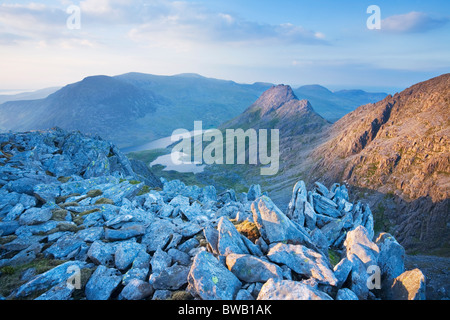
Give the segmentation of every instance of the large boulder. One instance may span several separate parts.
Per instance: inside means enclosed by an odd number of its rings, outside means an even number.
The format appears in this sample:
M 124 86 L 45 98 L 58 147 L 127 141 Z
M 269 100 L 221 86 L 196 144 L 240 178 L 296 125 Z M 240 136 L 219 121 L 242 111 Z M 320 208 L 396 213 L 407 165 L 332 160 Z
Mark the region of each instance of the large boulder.
M 391 300 L 426 300 L 426 280 L 424 274 L 418 269 L 414 269 L 409 271 L 406 271 L 394 279 L 394 282 L 391 288 Z
M 258 228 L 260 233 L 264 240 L 270 244 L 273 243 L 287 241 L 298 244 L 306 244 L 313 247 L 313 245 L 307 233 L 303 230 L 299 230 L 299 225 L 294 224 L 272 201 L 271 199 L 266 196 L 262 196 L 252 203 L 251 208 L 253 215 L 253 219 Z
M 328 262 L 323 255 L 302 245 L 295 245 L 279 243 L 271 246 L 267 256 L 268 258 L 275 263 L 284 264 L 297 273 L 305 276 L 309 278 L 313 278 L 322 283 L 334 286 L 338 283 L 338 281 L 333 272 L 329 267 Z
M 365 265 L 367 267 L 374 265 L 377 265 L 379 250 L 378 246 L 373 242 L 371 240 L 370 235 L 366 228 L 360 225 L 353 230 L 347 233 L 346 239 L 344 243 L 346 250 L 347 256 L 350 260 L 352 255 L 356 255 Z
M 232 253 L 241 254 L 248 254 L 249 252 L 242 239 L 239 233 L 231 222 L 225 217 L 221 217 L 218 224 L 218 243 L 217 247 L 218 251 L 221 255 L 227 255 Z
M 289 280 L 279 280 L 269 279 L 263 286 L 260 291 L 258 295 L 257 300 L 332 300 L 332 298 L 327 294 L 315 288 L 301 282 Z
M 378 258 L 378 265 L 381 269 L 383 281 L 383 289 L 388 290 L 392 285 L 395 278 L 402 274 L 405 270 L 404 260 L 405 258 L 405 250 L 396 240 L 393 236 L 387 233 L 382 233 L 376 238 L 376 243 L 380 250 Z
M 84 262 L 78 261 L 68 261 L 54 268 L 35 277 L 30 281 L 22 285 L 16 290 L 12 293 L 11 297 L 16 298 L 24 298 L 36 292 L 49 289 L 61 283 L 64 283 L 68 281 L 68 279 L 74 275 L 74 270 L 81 270 L 89 266 Z
M 118 270 L 100 265 L 91 276 L 89 280 L 86 285 L 85 292 L 87 300 L 108 300 L 121 282 L 121 274 Z
M 191 291 L 202 299 L 205 300 L 231 300 L 235 298 L 242 285 L 238 278 L 215 258 L 212 254 L 205 251 L 196 254 L 188 276 L 188 281 Z
M 251 255 L 239 254 L 229 254 L 226 258 L 226 262 L 228 269 L 232 272 L 241 280 L 245 282 L 265 282 L 271 278 L 279 279 L 283 279 L 283 272 L 281 268 L 277 265 L 263 260 L 259 258 L 255 257 Z

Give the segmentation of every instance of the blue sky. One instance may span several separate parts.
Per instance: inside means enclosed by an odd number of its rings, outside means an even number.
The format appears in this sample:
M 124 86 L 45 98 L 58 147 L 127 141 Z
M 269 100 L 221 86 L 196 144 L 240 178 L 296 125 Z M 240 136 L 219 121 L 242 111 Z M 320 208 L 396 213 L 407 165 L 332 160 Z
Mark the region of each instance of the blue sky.
M 179 1 L 159 0 L 95 0 L 7 1 L 0 3 L 0 90 L 30 90 L 76 82 L 87 76 L 98 74 L 115 75 L 132 71 L 166 75 L 189 72 L 246 83 L 259 81 L 294 85 L 321 84 L 331 89 L 356 88 L 393 93 L 413 84 L 450 71 L 450 1 L 362 0 L 271 1 L 265 0 L 183 0 Z M 378 5 L 381 13 L 381 30 L 369 30 L 365 23 L 370 16 L 366 9 L 371 5 Z M 69 15 L 66 10 L 71 4 L 80 7 L 80 29 L 69 29 L 65 23 Z

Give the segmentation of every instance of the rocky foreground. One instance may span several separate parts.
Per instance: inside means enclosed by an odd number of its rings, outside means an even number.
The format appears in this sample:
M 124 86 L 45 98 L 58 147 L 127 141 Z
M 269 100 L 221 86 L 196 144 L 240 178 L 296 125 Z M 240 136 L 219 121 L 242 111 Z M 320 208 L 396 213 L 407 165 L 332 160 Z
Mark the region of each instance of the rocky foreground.
M 419 269 L 404 271 L 404 248 L 389 233 L 374 235 L 372 211 L 362 203 L 351 203 L 345 185 L 335 184 L 328 188 L 318 182 L 309 192 L 302 180 L 295 185 L 287 212 L 283 213 L 257 185 L 250 186 L 248 193 L 237 196 L 232 189 L 218 195 L 213 186 L 204 187 L 188 186 L 177 180 L 159 182 L 142 163 L 130 162 L 113 144 L 99 139 L 55 129 L 47 131 L 0 135 L 0 298 L 51 300 L 86 299 L 92 300 L 121 299 L 233 299 L 237 300 L 296 299 L 348 300 L 367 299 L 425 299 L 425 278 Z

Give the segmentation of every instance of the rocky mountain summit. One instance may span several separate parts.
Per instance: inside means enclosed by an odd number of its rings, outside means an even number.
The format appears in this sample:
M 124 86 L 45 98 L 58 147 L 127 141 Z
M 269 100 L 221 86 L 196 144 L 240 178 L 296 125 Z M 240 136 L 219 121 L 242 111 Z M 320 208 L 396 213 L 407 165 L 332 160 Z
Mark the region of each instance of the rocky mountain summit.
M 449 120 L 450 108 L 450 74 L 445 74 L 418 84 L 376 103 L 362 106 L 342 118 L 330 128 L 326 142 L 315 149 L 311 156 L 317 161 L 312 170 L 317 173 L 322 172 L 322 181 L 346 181 L 351 185 L 370 190 L 376 190 L 381 196 L 374 199 L 380 204 L 384 202 L 379 209 L 379 218 L 392 228 L 391 233 L 398 235 L 400 242 L 411 249 L 423 249 L 446 248 L 447 252 L 450 241 L 449 221 L 450 187 L 450 124 Z
M 404 271 L 404 248 L 388 233 L 375 234 L 372 213 L 367 203 L 350 203 L 347 186 L 335 183 L 329 188 L 317 182 L 309 192 L 301 180 L 294 187 L 287 211 L 283 213 L 261 189 L 260 185 L 252 185 L 247 192 L 237 196 L 232 188 L 218 195 L 213 186 L 188 186 L 178 180 L 159 182 L 139 165 L 128 161 L 113 144 L 102 140 L 56 129 L 47 131 L 0 135 L 2 157 L 0 164 L 0 295 L 7 299 L 65 300 L 72 299 L 106 300 L 173 299 L 233 299 L 237 300 L 298 299 L 342 300 L 355 299 L 425 299 L 425 278 L 419 269 Z
M 272 87 L 266 91 L 249 107 L 239 116 L 223 124 L 222 128 L 241 128 L 245 129 L 250 128 L 256 129 L 263 128 L 274 128 L 279 129 L 281 137 L 287 137 L 319 131 L 331 124 L 315 112 L 308 100 L 299 100 L 290 86 L 286 85 L 278 85 Z

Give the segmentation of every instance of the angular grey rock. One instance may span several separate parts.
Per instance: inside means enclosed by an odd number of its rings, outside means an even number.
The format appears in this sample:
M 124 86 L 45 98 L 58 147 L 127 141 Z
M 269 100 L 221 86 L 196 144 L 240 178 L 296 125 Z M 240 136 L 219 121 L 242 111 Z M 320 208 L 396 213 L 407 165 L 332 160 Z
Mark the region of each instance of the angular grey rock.
M 75 261 L 68 261 L 50 270 L 35 277 L 30 281 L 24 284 L 14 291 L 11 296 L 15 298 L 23 298 L 28 296 L 38 291 L 50 289 L 52 287 L 56 285 L 67 281 L 73 274 L 72 268 L 79 268 L 80 270 L 88 266 L 85 262 Z
M 37 244 L 33 244 L 29 247 L 21 251 L 9 259 L 0 259 L 0 267 L 9 266 L 15 266 L 24 265 L 29 263 L 35 259 L 36 259 L 36 254 L 38 254 L 41 250 L 43 245 L 35 243 Z
M 247 196 L 247 200 L 249 201 L 253 201 L 260 197 L 262 195 L 261 188 L 259 184 L 255 184 L 257 185 L 251 185 L 248 191 Z
M 332 300 L 332 298 L 327 294 L 307 285 L 297 281 L 285 280 L 279 280 L 269 279 L 262 287 L 258 295 L 257 300 Z
M 48 300 L 52 301 L 65 300 L 69 300 L 71 297 L 75 289 L 74 286 L 68 286 L 67 283 L 63 282 L 55 286 L 48 291 L 36 298 L 35 300 Z
M 307 193 L 306 186 L 304 181 L 298 181 L 294 187 L 292 197 L 290 202 L 288 208 L 287 216 L 298 223 L 303 226 L 305 222 L 305 207 L 307 200 Z
M 156 218 L 147 228 L 143 237 L 141 243 L 146 245 L 149 252 L 153 252 L 160 248 L 164 248 L 168 244 L 174 234 L 176 226 L 167 220 Z
M 348 258 L 352 263 L 352 270 L 350 274 L 350 285 L 349 289 L 351 289 L 357 296 L 359 300 L 366 300 L 369 294 L 369 289 L 368 284 L 369 276 L 367 272 L 367 268 L 363 262 L 359 259 L 357 255 L 352 255 Z
M 117 269 L 121 270 L 125 270 L 129 268 L 135 259 L 138 255 L 140 251 L 145 251 L 145 246 L 141 244 L 134 241 L 124 241 L 117 244 L 115 253 L 114 258 L 115 256 L 115 265 Z
M 30 208 L 20 215 L 19 219 L 19 223 L 22 225 L 34 225 L 43 223 L 51 219 L 52 218 L 52 214 L 51 209 L 31 208 Z
M 223 217 L 219 219 L 218 228 L 218 243 L 217 247 L 218 251 L 221 255 L 227 255 L 232 253 L 243 254 L 248 254 L 249 252 L 242 239 L 239 233 L 231 222 L 227 218 Z
M 395 279 L 393 284 L 391 288 L 391 299 L 396 300 L 426 300 L 426 279 L 424 275 L 418 268 L 408 271 L 406 271 L 397 277 Z
M 91 276 L 86 285 L 85 292 L 87 300 L 108 300 L 121 282 L 121 275 L 118 270 L 100 265 Z
M 21 236 L 29 236 L 39 234 L 43 234 L 47 233 L 52 230 L 63 224 L 62 222 L 58 222 L 51 220 L 41 224 L 28 226 L 29 225 L 25 225 L 18 228 L 15 232 L 16 235 L 20 237 Z
M 110 227 L 116 229 L 120 228 L 123 224 L 128 222 L 135 221 L 135 219 L 133 215 L 129 214 L 124 214 L 112 218 L 105 222 L 104 224 L 106 227 Z
M 189 198 L 181 195 L 178 195 L 172 199 L 169 203 L 171 206 L 176 207 L 187 207 L 190 205 L 189 202 Z
M 339 238 L 342 233 L 345 221 L 342 219 L 337 219 L 328 223 L 324 226 L 321 229 L 322 232 L 327 239 L 328 241 L 328 246 L 330 246 Z
M 238 278 L 217 260 L 212 254 L 205 251 L 202 251 L 196 255 L 188 276 L 188 282 L 191 290 L 203 300 L 231 300 L 235 298 L 242 285 Z
M 27 236 L 18 236 L 17 238 L 12 241 L 2 245 L 1 248 L 8 251 L 18 251 L 26 249 L 31 246 L 37 244 L 45 238 L 45 236 L 31 236 L 25 235 Z
M 33 194 L 39 199 L 44 202 L 48 203 L 49 202 L 54 202 L 57 197 L 61 195 L 61 189 L 59 185 L 57 184 L 39 184 L 34 186 L 33 190 Z
M 374 237 L 374 220 L 373 215 L 368 204 L 365 204 L 363 208 L 363 218 L 362 223 L 366 229 L 368 233 L 368 238 L 372 240 Z
M 70 259 L 76 256 L 85 242 L 81 239 L 76 236 L 77 235 L 67 234 L 58 239 L 57 242 L 44 251 L 46 255 L 50 255 L 57 259 Z
M 122 278 L 122 285 L 126 286 L 130 281 L 134 279 L 143 281 L 147 280 L 148 272 L 149 274 L 149 269 L 147 268 L 136 268 L 132 267 L 132 268 L 128 270 Z
M 114 262 L 115 245 L 108 243 L 104 243 L 101 241 L 94 241 L 91 245 L 87 253 L 87 255 L 91 261 L 98 265 L 112 266 Z
M 171 264 L 172 262 L 172 258 L 165 252 L 158 248 L 154 254 L 150 262 L 150 263 L 152 267 L 152 273 L 159 273 L 164 270 L 168 268 Z
M 329 196 L 330 192 L 326 186 L 319 182 L 315 182 L 315 190 L 320 194 L 325 197 L 330 198 Z
M 376 238 L 376 243 L 380 250 L 378 258 L 378 266 L 380 267 L 383 277 L 383 286 L 386 289 L 391 287 L 395 278 L 401 275 L 405 270 L 404 260 L 405 258 L 405 250 L 396 240 L 393 236 L 387 233 L 382 233 Z
M 158 216 L 163 217 L 170 217 L 173 211 L 174 211 L 174 207 L 172 205 L 168 204 L 163 204 L 161 208 L 159 210 L 157 214 Z
M 267 256 L 272 262 L 284 264 L 297 273 L 316 279 L 321 283 L 334 286 L 337 284 L 337 280 L 333 272 L 328 266 L 328 262 L 323 255 L 301 245 L 295 245 L 279 243 L 271 246 Z
M 76 237 L 81 239 L 85 242 L 93 242 L 99 240 L 101 240 L 104 236 L 104 231 L 103 227 L 93 227 L 81 230 L 76 233 Z
M 336 300 L 358 300 L 358 298 L 356 294 L 354 292 L 347 288 L 344 288 L 339 290 L 336 296 Z
M 191 250 L 199 246 L 199 244 L 200 244 L 198 240 L 194 238 L 190 238 L 178 246 L 178 250 L 187 253 Z
M 189 267 L 184 266 L 176 264 L 170 267 L 166 268 L 162 270 L 158 273 L 153 273 L 150 277 L 149 283 L 156 289 L 159 290 L 176 290 L 180 288 L 187 283 L 187 279 L 190 269 Z
M 377 265 L 379 250 L 378 246 L 370 240 L 368 231 L 363 226 L 359 225 L 357 228 L 347 233 L 346 238 L 344 245 L 346 248 L 347 256 L 351 261 L 351 255 L 355 255 L 364 263 L 366 267 L 373 265 Z
M 16 220 L 16 218 L 20 216 L 24 210 L 25 208 L 23 204 L 22 203 L 18 203 L 13 207 L 2 221 L 4 222 Z
M 167 300 L 172 296 L 172 292 L 169 290 L 155 290 L 154 294 L 153 295 L 152 300 Z
M 167 252 L 172 259 L 173 262 L 181 265 L 186 266 L 190 265 L 191 261 L 191 257 L 186 253 L 177 249 L 171 248 Z
M 121 229 L 113 229 L 105 228 L 105 239 L 112 241 L 120 241 L 129 239 L 140 236 L 145 234 L 146 230 L 146 226 L 140 223 L 136 222 L 137 223 L 128 223 L 120 228 Z
M 317 217 L 316 212 L 315 212 L 313 207 L 309 202 L 305 202 L 304 205 L 305 206 L 304 209 L 305 225 L 308 229 L 313 230 L 315 229 L 316 225 Z
M 20 226 L 19 222 L 15 221 L 9 221 L 5 222 L 0 222 L 0 230 L 1 236 L 7 236 L 15 233 L 15 232 Z
M 216 202 L 217 200 L 217 194 L 216 190 L 214 186 L 210 185 L 203 188 L 202 192 L 202 196 L 201 201 L 204 203 L 209 201 Z
M 132 300 L 141 300 L 145 299 L 149 297 L 153 294 L 154 290 L 152 286 L 147 282 L 141 280 L 135 279 L 131 279 L 128 283 L 123 289 L 119 295 L 119 299 Z
M 270 244 L 276 242 L 289 241 L 293 243 L 306 244 L 310 246 L 314 246 L 306 233 L 298 229 L 296 225 L 273 203 L 271 199 L 266 196 L 263 196 L 253 202 L 251 206 L 251 209 L 253 213 L 253 219 L 258 228 L 260 233 L 264 240 Z
M 235 300 L 240 301 L 244 301 L 255 300 L 254 298 L 248 290 L 241 289 L 237 294 Z
M 251 255 L 239 254 L 229 254 L 226 258 L 226 262 L 228 269 L 232 272 L 241 280 L 245 282 L 266 282 L 269 278 L 279 279 L 283 279 L 283 273 L 281 268 L 277 265 L 263 260 L 255 257 Z
M 190 221 L 196 221 L 198 218 L 199 217 L 203 216 L 201 205 L 197 202 L 194 202 L 193 204 L 189 206 L 190 205 L 184 206 L 180 206 L 180 210 L 186 218 Z M 173 201 L 172 199 L 171 203 Z
M 245 236 L 241 234 L 241 238 L 250 253 L 251 254 L 258 257 L 264 256 L 259 246 L 255 244 L 246 237 Z
M 347 258 L 343 258 L 333 269 L 335 277 L 336 277 L 338 281 L 336 287 L 341 287 L 347 279 L 349 275 L 352 270 L 353 266 L 352 262 Z
M 319 214 L 336 218 L 340 218 L 342 216 L 341 211 L 337 210 L 338 206 L 336 203 L 329 199 L 324 196 L 322 196 L 318 194 L 313 194 L 313 202 L 314 210 Z

